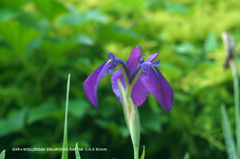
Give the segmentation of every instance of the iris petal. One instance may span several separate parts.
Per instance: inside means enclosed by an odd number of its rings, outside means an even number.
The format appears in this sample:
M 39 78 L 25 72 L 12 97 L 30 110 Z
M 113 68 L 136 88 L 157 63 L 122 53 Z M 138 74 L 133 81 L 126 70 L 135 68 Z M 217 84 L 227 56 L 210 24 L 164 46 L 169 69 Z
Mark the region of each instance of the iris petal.
M 138 79 L 138 80 L 135 85 L 134 85 L 132 90 L 131 97 L 134 103 L 137 107 L 143 104 L 143 103 L 146 99 L 146 95 L 148 94 L 148 90 L 144 85 L 140 79 Z
M 148 57 L 145 61 L 146 62 L 150 62 L 154 61 L 157 57 L 159 53 L 157 52 L 153 54 Z
M 135 85 L 134 85 L 132 90 L 131 97 L 134 103 L 137 107 L 141 105 L 146 99 L 146 95 L 148 94 L 148 89 L 144 86 L 140 80 L 138 80 Z M 111 80 L 112 88 L 114 93 L 121 103 L 121 98 L 119 89 L 118 84 L 118 79 L 120 80 L 126 90 L 126 85 L 121 70 L 118 70 L 112 74 Z
M 97 88 L 99 83 L 102 78 L 106 75 L 110 73 L 115 69 L 119 62 L 115 61 L 114 62 L 111 58 L 110 60 L 106 61 L 102 64 L 86 79 L 83 84 L 84 88 L 84 91 L 89 101 L 94 105 L 97 110 L 98 107 L 97 90 Z
M 113 73 L 112 72 L 111 80 L 112 88 L 114 93 L 119 100 L 121 104 L 121 98 L 119 89 L 118 84 L 118 79 L 120 80 L 125 89 L 126 89 L 126 86 L 124 78 L 122 73 L 120 69 L 119 70 Z
M 139 64 L 140 62 L 141 52 L 141 48 L 140 46 L 136 46 L 131 52 L 130 56 L 127 62 L 128 67 L 129 67 L 130 74 L 132 77 L 132 75 Z
M 160 71 L 153 66 L 146 64 L 142 64 L 142 73 L 140 77 L 140 79 L 145 86 L 151 94 L 155 97 L 166 112 L 168 112 L 172 109 L 174 101 L 173 102 L 174 95 L 174 91 L 169 84 Z

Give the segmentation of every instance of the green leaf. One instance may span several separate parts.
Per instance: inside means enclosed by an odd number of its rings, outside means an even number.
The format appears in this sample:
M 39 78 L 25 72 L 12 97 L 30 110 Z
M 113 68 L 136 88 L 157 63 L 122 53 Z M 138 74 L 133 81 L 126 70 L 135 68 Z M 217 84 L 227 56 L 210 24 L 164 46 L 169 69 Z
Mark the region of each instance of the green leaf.
M 51 61 L 52 64 L 56 65 L 60 65 L 67 62 L 67 57 L 64 53 L 71 49 L 72 49 L 76 46 L 79 45 L 75 42 L 70 41 L 72 40 L 62 39 L 53 39 L 50 41 L 44 41 L 41 46 L 46 52 L 46 58 Z
M 185 6 L 179 3 L 175 3 L 166 1 L 163 3 L 163 5 L 165 9 L 175 13 L 186 14 L 190 13 L 189 12 L 189 11 L 188 7 Z
M 106 23 L 107 21 L 107 20 L 106 16 L 101 13 L 99 9 L 96 9 L 86 12 L 81 13 L 81 12 L 74 11 L 68 14 L 61 19 L 61 23 L 63 24 L 75 26 L 80 26 L 88 22 L 93 22 Z
M 69 114 L 70 114 L 76 117 L 76 118 L 80 118 L 84 117 L 85 113 L 86 115 L 87 113 L 88 112 L 90 107 L 89 106 L 89 102 L 88 102 L 84 100 L 71 100 L 70 102 L 69 100 L 69 105 L 71 105 L 71 107 L 69 107 Z
M 145 145 L 143 145 L 143 151 L 140 159 L 144 159 L 145 157 Z
M 210 32 L 209 33 L 204 43 L 204 50 L 206 54 L 213 52 L 216 48 L 217 50 L 218 44 L 217 38 L 214 31 L 212 31 Z
M 2 23 L 0 23 L 0 33 L 4 41 L 14 48 L 14 51 L 20 55 L 22 55 L 25 51 L 26 48 L 29 44 L 31 42 L 35 39 L 41 35 L 37 30 L 27 27 L 15 21 L 14 21 L 10 23 L 6 22 Z
M 17 14 L 19 13 L 9 8 L 1 8 L 0 11 L 0 16 L 1 14 L 0 18 L 0 22 L 10 20 L 15 18 L 18 17 L 19 14 Z
M 29 116 L 27 120 L 27 124 L 31 124 L 37 121 L 39 121 L 45 118 L 49 117 L 54 114 L 57 110 L 56 106 L 49 102 L 45 102 L 47 103 L 42 103 L 44 104 L 35 108 L 32 108 L 29 112 Z
M 117 1 L 117 6 L 121 7 L 119 9 L 125 10 L 126 8 L 132 10 L 130 11 L 135 11 L 139 12 L 140 10 L 144 9 L 144 5 L 145 1 L 143 0 L 120 0 L 122 1 Z
M 26 0 L 16 0 L 12 1 L 6 0 L 0 0 L 0 6 L 3 6 L 15 9 L 17 9 L 21 8 L 22 4 L 24 4 Z
M 33 40 L 32 40 L 27 46 L 25 50 L 25 55 L 28 56 L 29 56 L 31 52 L 35 49 L 39 48 L 42 43 L 43 39 L 41 38 L 37 38 Z
M 19 131 L 24 125 L 25 120 L 27 112 L 27 109 L 21 109 L 23 110 L 19 110 L 10 117 L 6 119 L 0 119 L 0 137 L 1 137 L 10 133 Z
M 162 129 L 162 117 L 160 115 L 153 112 L 148 112 L 150 113 L 146 113 L 142 114 L 141 119 L 142 119 L 141 122 L 142 126 L 149 131 L 149 130 L 152 131 L 156 131 L 154 132 L 159 133 Z M 155 100 L 154 98 L 153 100 Z M 159 105 L 158 106 L 159 108 Z
M 125 29 L 127 28 L 120 27 L 114 24 L 110 24 L 108 25 L 104 25 L 100 27 L 99 28 L 99 37 L 101 37 L 101 40 L 108 41 L 110 40 L 108 39 L 112 39 L 116 41 L 122 41 L 123 43 L 132 44 L 136 44 L 140 39 L 144 39 L 145 37 L 142 35 L 130 29 Z M 113 36 L 114 38 L 114 39 L 112 38 Z
M 230 125 L 229 120 L 225 106 L 226 105 L 221 105 L 222 119 L 223 129 L 225 140 L 226 146 L 228 157 L 228 159 L 237 159 L 236 148 L 232 134 L 231 130 L 231 126 Z
M 90 45 L 90 46 L 94 44 L 94 42 L 89 36 L 82 34 L 77 36 L 76 36 L 74 40 L 76 42 L 80 44 Z
M 67 10 L 62 4 L 55 0 L 34 0 L 35 2 L 35 3 L 41 12 L 49 18 L 52 19 L 56 17 L 58 15 L 62 13 L 67 12 Z
M 5 150 L 3 150 L 0 155 L 0 159 L 5 159 Z
M 175 49 L 177 53 L 184 54 L 191 54 L 195 52 L 196 50 L 196 49 L 192 43 L 186 42 L 184 42 L 182 43 L 178 45 L 177 45 Z
M 64 129 L 63 144 L 63 149 L 67 149 L 68 148 L 68 144 L 67 131 L 67 122 L 68 106 L 69 97 L 70 81 L 70 73 L 68 76 L 67 86 L 66 99 L 66 105 L 65 116 Z M 68 159 L 68 151 L 62 151 L 62 155 L 61 159 Z
M 76 143 L 75 149 L 75 153 L 76 159 L 81 159 L 80 153 L 78 149 L 78 143 Z
M 190 156 L 189 152 L 186 152 L 183 159 L 190 159 Z

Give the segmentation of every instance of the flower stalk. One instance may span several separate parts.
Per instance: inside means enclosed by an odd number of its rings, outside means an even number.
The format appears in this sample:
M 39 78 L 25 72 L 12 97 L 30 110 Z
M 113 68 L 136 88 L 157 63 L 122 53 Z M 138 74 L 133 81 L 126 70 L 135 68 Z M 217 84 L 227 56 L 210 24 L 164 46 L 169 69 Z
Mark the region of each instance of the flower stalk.
M 225 32 L 223 32 L 222 35 L 226 53 L 226 61 L 224 66 L 225 70 L 230 66 L 231 70 L 232 70 L 233 78 L 234 96 L 235 114 L 235 118 L 236 136 L 236 150 L 234 149 L 234 154 L 232 155 L 236 157 L 234 158 L 240 158 L 240 110 L 239 91 L 239 87 L 238 68 L 238 54 L 236 50 L 235 49 L 235 42 L 232 36 Z M 236 151 L 237 151 L 236 154 L 235 151 Z
M 238 70 L 238 59 L 236 51 L 234 49 L 234 59 L 230 61 L 230 66 L 232 69 L 233 77 L 234 93 L 235 112 L 236 128 L 236 135 L 237 145 L 237 149 L 238 157 L 240 157 L 240 127 L 239 123 L 240 118 L 239 114 L 240 109 L 239 106 L 240 108 L 239 101 L 239 87 Z
M 118 80 L 118 84 L 122 101 L 123 110 L 126 123 L 128 127 L 132 141 L 133 145 L 134 153 L 134 159 L 139 159 L 138 155 L 139 153 L 140 134 L 140 121 L 139 114 L 137 108 L 134 104 L 131 98 L 127 98 L 127 93 L 124 88 L 120 80 Z

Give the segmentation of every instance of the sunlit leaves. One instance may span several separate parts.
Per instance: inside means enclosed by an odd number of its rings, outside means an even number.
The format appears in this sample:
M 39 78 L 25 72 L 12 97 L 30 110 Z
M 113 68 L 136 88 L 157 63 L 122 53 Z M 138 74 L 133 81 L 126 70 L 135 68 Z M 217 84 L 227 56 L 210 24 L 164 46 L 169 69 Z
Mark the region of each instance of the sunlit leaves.
M 25 121 L 27 111 L 26 107 L 25 109 L 20 110 L 17 112 L 15 112 L 12 114 L 7 118 L 0 118 L 0 137 L 1 137 L 7 134 L 19 131 L 20 129 L 24 127 Z
M 87 12 L 81 12 L 73 11 L 68 14 L 62 18 L 61 23 L 64 24 L 75 26 L 79 26 L 89 22 L 93 22 L 106 23 L 107 21 L 107 20 L 106 16 L 101 13 L 99 9 L 95 9 Z
M 13 51 L 20 55 L 24 53 L 27 45 L 31 42 L 36 38 L 40 36 L 40 33 L 35 29 L 27 27 L 23 25 L 18 22 L 6 22 L 0 24 L 0 33 L 5 42 L 6 42 L 12 47 Z
M 62 13 L 67 12 L 67 10 L 64 5 L 60 3 L 55 0 L 46 0 L 48 1 L 42 0 L 34 0 L 34 1 L 36 5 L 42 13 L 42 14 L 51 19 L 55 18 L 58 15 Z
M 218 46 L 218 43 L 217 38 L 215 34 L 216 33 L 212 31 L 210 32 L 209 33 L 205 41 L 204 46 L 204 50 L 206 54 L 213 52 Z

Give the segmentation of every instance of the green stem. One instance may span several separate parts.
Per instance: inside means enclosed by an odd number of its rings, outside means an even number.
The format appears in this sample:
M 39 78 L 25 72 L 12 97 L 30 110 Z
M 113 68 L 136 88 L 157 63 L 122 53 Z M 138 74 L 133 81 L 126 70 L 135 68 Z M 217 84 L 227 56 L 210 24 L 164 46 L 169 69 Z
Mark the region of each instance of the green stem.
M 134 159 L 139 159 L 138 154 L 139 156 L 139 147 L 135 147 L 134 145 Z
M 237 156 L 240 157 L 240 128 L 239 121 L 240 123 L 239 113 L 240 109 L 239 102 L 239 88 L 238 71 L 238 60 L 237 53 L 234 49 L 233 54 L 234 52 L 234 60 L 230 61 L 230 65 L 232 69 L 233 77 L 234 93 L 235 112 L 235 118 L 236 130 L 237 150 Z
M 133 145 L 134 153 L 134 159 L 139 159 L 139 151 L 140 133 L 140 122 L 139 115 L 138 111 L 136 107 L 133 103 L 131 98 L 131 94 L 133 87 L 136 83 L 142 72 L 141 67 L 134 78 L 131 82 L 130 84 L 129 79 L 129 78 L 122 65 L 120 63 L 119 65 L 121 70 L 126 84 L 126 96 L 125 100 L 126 100 L 130 99 L 130 103 L 128 102 L 127 101 L 127 105 L 124 106 L 124 102 L 122 99 L 124 112 L 126 122 L 128 126 L 129 130 Z M 135 112 L 133 115 L 132 112 Z M 121 94 L 121 98 L 123 97 Z M 132 114 L 131 115 L 131 116 L 128 115 Z M 132 122 L 133 120 L 134 124 Z M 121 93 L 121 90 L 120 91 Z

